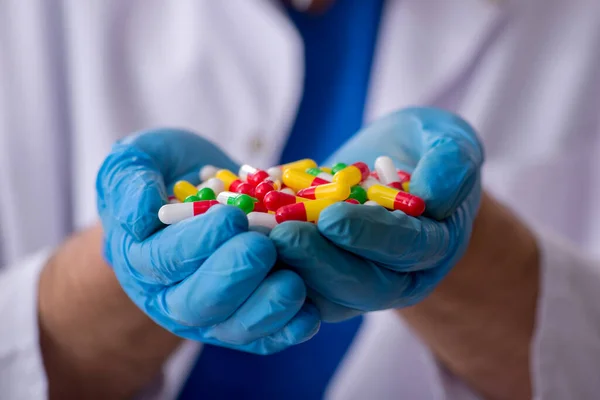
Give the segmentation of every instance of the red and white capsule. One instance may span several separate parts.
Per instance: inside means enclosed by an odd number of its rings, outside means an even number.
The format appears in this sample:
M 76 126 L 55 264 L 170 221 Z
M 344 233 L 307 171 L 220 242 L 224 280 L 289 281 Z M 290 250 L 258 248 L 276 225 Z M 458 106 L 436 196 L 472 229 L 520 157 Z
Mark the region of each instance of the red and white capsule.
M 176 223 L 192 217 L 206 213 L 213 206 L 220 203 L 215 200 L 205 200 L 207 201 L 190 202 L 186 203 L 168 204 L 161 207 L 158 213 L 159 220 L 164 224 L 168 225 Z
M 402 184 L 399 179 L 396 168 L 393 161 L 390 157 L 386 156 L 381 156 L 376 159 L 374 164 L 377 175 L 381 183 L 385 185 L 389 186 L 398 190 L 402 190 Z

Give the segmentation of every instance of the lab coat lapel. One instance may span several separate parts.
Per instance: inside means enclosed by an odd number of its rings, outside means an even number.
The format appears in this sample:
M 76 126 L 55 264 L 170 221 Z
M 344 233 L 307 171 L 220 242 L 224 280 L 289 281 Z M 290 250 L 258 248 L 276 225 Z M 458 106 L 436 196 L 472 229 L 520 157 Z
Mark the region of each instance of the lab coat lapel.
M 399 108 L 415 105 L 429 104 L 465 71 L 473 61 L 491 33 L 496 28 L 502 14 L 502 8 L 500 4 L 491 0 L 390 0 L 387 4 L 382 20 L 379 42 L 373 66 L 371 87 L 366 112 L 367 121 Z

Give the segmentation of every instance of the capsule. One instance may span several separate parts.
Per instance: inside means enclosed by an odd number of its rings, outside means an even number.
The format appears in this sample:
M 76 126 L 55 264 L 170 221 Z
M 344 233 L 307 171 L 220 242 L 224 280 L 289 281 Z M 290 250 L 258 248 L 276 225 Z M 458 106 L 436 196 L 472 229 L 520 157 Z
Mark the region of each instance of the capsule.
M 380 205 L 392 210 L 398 210 L 402 211 L 408 215 L 416 217 L 422 214 L 425 209 L 425 203 L 421 198 L 393 188 L 379 184 L 371 186 L 368 190 L 367 193 L 369 200 L 375 201 Z
M 203 199 L 201 199 L 196 195 L 190 195 L 192 196 L 188 196 L 184 201 L 185 203 L 201 201 Z M 209 198 L 208 200 L 210 200 Z M 212 200 L 214 200 L 213 198 Z
M 255 188 L 251 184 L 246 182 L 242 182 L 234 187 L 233 192 L 245 194 L 251 197 L 255 197 Z
M 381 185 L 381 182 L 371 176 L 368 177 L 368 178 L 363 181 L 360 185 L 364 190 L 368 191 L 369 188 L 374 185 Z
M 265 206 L 263 202 L 258 201 L 254 203 L 254 205 L 253 212 L 262 213 L 266 213 L 269 211 Z
M 287 169 L 283 175 L 283 183 L 296 191 L 313 186 L 331 183 L 319 178 L 311 175 L 301 170 L 297 169 Z
M 343 169 L 347 167 L 347 164 L 343 163 L 337 163 L 334 165 L 333 166 L 331 170 L 331 173 L 335 175 L 338 172 Z
M 255 196 L 254 196 L 257 200 L 262 201 L 267 193 L 271 192 L 276 190 L 276 183 L 272 181 L 269 179 L 267 179 L 257 185 L 255 189 Z
M 220 179 L 215 177 L 208 179 L 198 186 L 199 191 L 205 188 L 210 188 L 215 194 L 215 195 L 225 190 L 225 186 L 224 182 Z
M 292 189 L 288 187 L 284 187 L 279 190 L 280 192 L 288 194 L 295 196 L 296 194 L 296 192 Z
M 220 203 L 215 200 L 209 200 L 207 201 L 203 201 L 187 203 L 169 204 L 163 206 L 159 209 L 158 216 L 160 221 L 165 225 L 173 224 L 194 216 L 203 214 L 215 205 Z
M 174 195 L 179 201 L 184 202 L 187 197 L 196 195 L 198 188 L 192 184 L 188 181 L 180 180 L 175 183 L 173 190 Z
M 234 192 L 225 191 L 218 194 L 217 197 L 217 201 L 222 204 L 235 206 L 239 208 L 247 214 L 254 210 L 255 200 L 251 197 L 245 194 L 236 193 Z
M 359 201 L 353 198 L 349 198 L 344 201 L 351 204 L 355 204 L 357 205 L 362 204 Z
M 348 198 L 351 192 L 351 190 L 349 186 L 343 183 L 331 183 L 323 185 L 308 187 L 297 192 L 297 196 L 309 199 L 322 199 L 326 198 L 339 201 L 342 201 Z
M 279 169 L 284 172 L 288 169 L 298 169 L 304 171 L 307 169 L 312 168 L 317 168 L 317 164 L 314 160 L 310 159 L 303 159 L 285 164 L 279 166 Z
M 277 223 L 281 223 L 287 221 L 296 221 L 317 222 L 320 214 L 325 208 L 337 202 L 337 201 L 329 199 L 320 199 L 318 200 L 310 200 L 305 202 L 287 205 L 282 207 L 277 210 L 275 215 Z
M 283 171 L 278 167 L 272 167 L 266 170 L 270 177 L 271 176 L 273 180 L 280 181 L 282 180 Z
M 359 202 L 359 204 L 362 204 L 367 201 L 367 193 L 365 189 L 359 185 L 354 185 L 351 189 L 350 195 L 348 197 L 355 200 Z
M 407 172 L 401 170 L 397 170 L 397 174 L 400 182 L 403 183 L 411 180 L 411 174 Z
M 384 185 L 389 186 L 398 190 L 402 190 L 402 184 L 399 179 L 397 171 L 393 161 L 390 157 L 386 156 L 379 156 L 375 161 L 374 166 L 380 181 Z
M 235 191 L 238 185 L 245 183 L 236 175 L 231 171 L 224 169 L 222 169 L 216 172 L 216 178 L 220 179 L 224 184 L 224 191 Z
M 370 200 L 366 201 L 363 205 L 368 206 L 377 206 L 382 207 L 377 202 Z
M 370 171 L 368 167 L 365 163 L 361 162 L 357 162 L 339 171 L 334 174 L 333 178 L 333 182 L 341 182 L 351 186 L 357 185 L 369 177 Z
M 214 191 L 209 187 L 204 187 L 198 191 L 196 196 L 201 200 L 216 200 L 216 195 Z
M 305 171 L 305 172 L 313 176 L 318 177 L 331 183 L 333 179 L 333 175 L 329 173 L 325 172 L 318 168 L 310 168 Z
M 214 178 L 219 169 L 219 168 L 216 167 L 212 165 L 206 165 L 200 169 L 199 174 L 200 181 L 202 182 L 206 181 L 211 178 Z
M 410 191 L 410 181 L 406 181 L 402 183 L 402 190 L 409 193 Z
M 258 227 L 256 226 L 263 227 L 269 229 L 273 229 L 277 225 L 277 221 L 275 215 L 266 213 L 255 212 L 251 212 L 247 215 L 250 227 Z
M 263 203 L 268 211 L 276 211 L 280 208 L 284 206 L 301 202 L 305 202 L 309 200 L 304 198 L 293 195 L 279 191 L 270 191 L 263 199 Z
M 245 164 L 240 167 L 238 175 L 243 180 L 255 187 L 260 183 L 265 180 L 271 178 L 268 172 L 258 169 L 247 164 Z
M 171 204 L 176 204 L 181 202 L 174 196 L 168 196 L 168 203 Z
M 322 166 L 317 167 L 323 172 L 333 175 L 332 170 L 332 168 L 330 167 Z

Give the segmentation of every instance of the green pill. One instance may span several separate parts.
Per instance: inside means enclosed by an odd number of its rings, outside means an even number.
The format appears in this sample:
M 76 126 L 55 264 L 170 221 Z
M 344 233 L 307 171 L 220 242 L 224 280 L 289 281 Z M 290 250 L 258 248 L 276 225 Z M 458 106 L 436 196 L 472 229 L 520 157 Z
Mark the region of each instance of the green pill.
M 254 204 L 258 201 L 249 195 L 226 191 L 227 192 L 221 192 L 217 197 L 217 201 L 222 204 L 235 206 L 239 208 L 247 214 L 254 210 Z
M 313 176 L 318 176 L 322 171 L 318 168 L 310 168 L 306 170 L 306 173 Z
M 215 200 L 216 196 L 214 192 L 211 188 L 207 187 L 206 187 L 199 190 L 196 196 L 201 200 Z
M 351 187 L 351 192 L 348 198 L 352 198 L 358 201 L 359 203 L 364 204 L 367 200 L 367 193 L 365 189 L 358 185 L 354 185 L 356 186 Z
M 347 167 L 347 165 L 343 163 L 336 163 L 332 168 L 332 174 L 335 174 L 339 171 Z
M 201 200 L 198 196 L 194 195 L 187 196 L 184 200 L 185 203 L 192 202 L 200 201 Z
M 234 201 L 234 205 L 239 208 L 247 214 L 253 211 L 254 207 L 254 205 L 257 200 L 245 194 L 240 194 Z

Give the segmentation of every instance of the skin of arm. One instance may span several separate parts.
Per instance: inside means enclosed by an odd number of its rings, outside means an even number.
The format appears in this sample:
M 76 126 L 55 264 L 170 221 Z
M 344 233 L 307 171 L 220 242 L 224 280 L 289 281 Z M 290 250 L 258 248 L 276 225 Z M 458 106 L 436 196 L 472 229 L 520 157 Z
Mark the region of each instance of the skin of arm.
M 481 207 L 475 222 L 471 241 L 464 257 L 430 296 L 417 305 L 398 311 L 401 316 L 441 362 L 448 369 L 486 399 L 530 399 L 532 395 L 530 371 L 530 346 L 533 334 L 539 288 L 540 260 L 539 250 L 534 235 L 512 212 L 488 195 L 484 195 Z
M 177 348 L 181 340 L 157 325 L 135 306 L 123 291 L 110 267 L 105 263 L 101 254 L 102 230 L 99 225 L 71 237 L 55 253 L 44 268 L 40 276 L 38 309 L 40 343 L 49 386 L 49 399 L 77 398 L 82 399 L 129 399 L 156 378 L 169 355 Z

